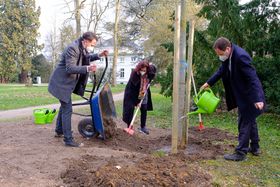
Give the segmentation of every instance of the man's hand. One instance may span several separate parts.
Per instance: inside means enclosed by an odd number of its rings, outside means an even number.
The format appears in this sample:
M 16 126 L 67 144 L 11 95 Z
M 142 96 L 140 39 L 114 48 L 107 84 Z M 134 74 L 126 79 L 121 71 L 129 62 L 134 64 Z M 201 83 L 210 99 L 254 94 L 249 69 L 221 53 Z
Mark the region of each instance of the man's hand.
M 211 86 L 207 83 L 205 83 L 201 86 L 200 90 L 203 90 L 210 87 Z
M 99 57 L 108 56 L 109 52 L 106 50 L 102 51 L 100 54 L 99 52 Z
M 255 107 L 260 110 L 262 110 L 264 106 L 264 103 L 262 102 L 257 102 L 256 104 L 255 102 Z
M 91 64 L 86 68 L 88 68 L 88 72 L 95 72 L 97 67 L 96 66 L 96 65 L 92 63 L 93 64 Z

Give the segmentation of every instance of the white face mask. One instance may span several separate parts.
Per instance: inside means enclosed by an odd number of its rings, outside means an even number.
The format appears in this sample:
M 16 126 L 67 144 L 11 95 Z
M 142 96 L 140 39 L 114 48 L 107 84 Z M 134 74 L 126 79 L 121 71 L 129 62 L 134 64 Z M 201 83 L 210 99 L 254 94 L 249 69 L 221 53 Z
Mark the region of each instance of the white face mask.
M 223 61 L 223 62 L 227 60 L 229 57 L 230 56 L 230 52 L 228 48 L 225 50 L 223 55 L 219 55 L 219 60 Z
M 141 76 L 145 75 L 146 72 L 144 71 L 140 71 Z
M 92 46 L 88 47 L 86 49 L 88 53 L 90 53 L 94 51 L 94 47 Z
M 224 55 L 220 55 L 222 56 L 219 56 L 219 60 L 223 61 L 223 62 L 228 59 L 228 56 Z

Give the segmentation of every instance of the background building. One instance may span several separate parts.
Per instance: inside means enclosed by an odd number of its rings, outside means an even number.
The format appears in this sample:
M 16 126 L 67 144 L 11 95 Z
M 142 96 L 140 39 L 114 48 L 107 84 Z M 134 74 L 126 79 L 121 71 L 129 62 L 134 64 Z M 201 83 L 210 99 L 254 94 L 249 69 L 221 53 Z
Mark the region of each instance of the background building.
M 128 82 L 130 75 L 132 71 L 135 67 L 139 60 L 143 59 L 143 53 L 139 51 L 139 47 L 134 43 L 129 43 L 129 45 L 121 45 L 119 48 L 118 54 L 116 78 L 117 84 L 125 84 Z M 108 59 L 109 65 L 108 69 L 106 73 L 106 80 L 110 80 L 112 72 L 113 59 L 114 51 L 114 42 L 112 38 L 111 39 L 105 40 L 100 39 L 95 49 L 94 53 L 98 53 L 106 49 L 107 50 L 109 51 Z M 103 69 L 105 65 L 105 58 L 100 59 L 102 60 L 96 62 L 98 70 L 100 73 Z

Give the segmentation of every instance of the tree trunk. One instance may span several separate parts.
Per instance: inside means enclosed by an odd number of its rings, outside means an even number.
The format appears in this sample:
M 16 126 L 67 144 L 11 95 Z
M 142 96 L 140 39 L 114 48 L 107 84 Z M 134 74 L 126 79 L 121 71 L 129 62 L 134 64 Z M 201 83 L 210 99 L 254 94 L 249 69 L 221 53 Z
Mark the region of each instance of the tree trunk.
M 28 81 L 28 71 L 22 69 L 20 74 L 19 75 L 19 82 L 22 84 L 26 84 Z
M 116 5 L 115 21 L 114 34 L 114 55 L 112 71 L 112 86 L 115 86 L 116 84 L 116 75 L 117 67 L 118 51 L 118 30 L 119 14 L 120 4 L 120 0 L 116 0 L 115 3 L 116 3 L 115 7 Z
M 77 38 L 81 36 L 81 11 L 80 13 L 81 9 L 80 0 L 76 0 L 74 1 L 75 9 L 75 13 L 76 29 L 76 34 Z

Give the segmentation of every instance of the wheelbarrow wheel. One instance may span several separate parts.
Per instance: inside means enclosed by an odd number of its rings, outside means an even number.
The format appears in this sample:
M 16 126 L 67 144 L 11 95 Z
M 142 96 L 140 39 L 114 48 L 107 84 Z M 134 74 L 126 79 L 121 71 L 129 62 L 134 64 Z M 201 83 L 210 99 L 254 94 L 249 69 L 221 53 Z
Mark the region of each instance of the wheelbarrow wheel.
M 78 130 L 81 135 L 86 138 L 98 137 L 98 133 L 95 128 L 93 122 L 91 118 L 86 118 L 82 120 L 81 120 L 78 125 Z

